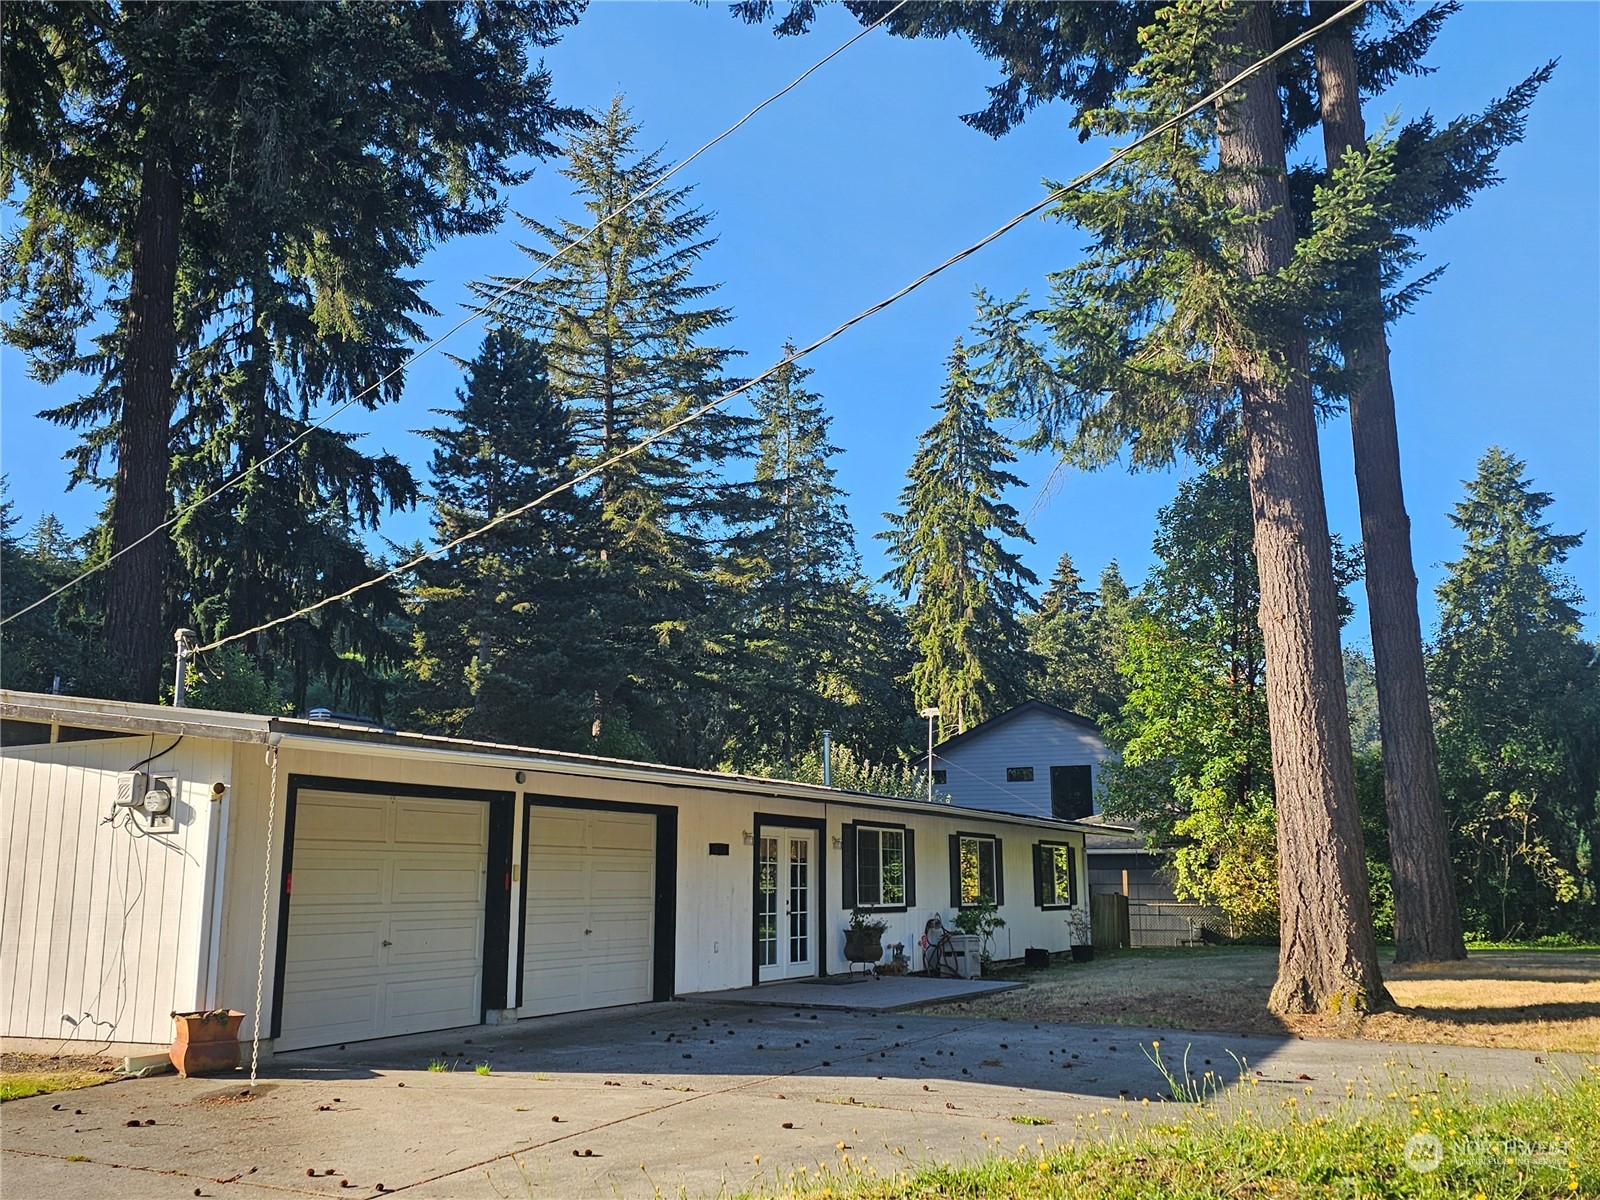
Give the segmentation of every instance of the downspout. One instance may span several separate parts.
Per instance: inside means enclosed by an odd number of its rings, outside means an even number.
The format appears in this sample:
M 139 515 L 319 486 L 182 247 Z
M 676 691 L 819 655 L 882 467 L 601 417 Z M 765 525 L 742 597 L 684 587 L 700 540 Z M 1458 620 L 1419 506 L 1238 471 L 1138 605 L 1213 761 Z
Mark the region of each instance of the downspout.
M 206 916 L 204 969 L 197 983 L 196 1011 L 208 1011 L 219 1007 L 218 998 L 222 933 L 226 896 L 225 887 L 228 840 L 223 830 L 231 815 L 231 806 L 226 805 L 227 783 L 219 780 L 212 785 L 209 797 L 207 845 Z

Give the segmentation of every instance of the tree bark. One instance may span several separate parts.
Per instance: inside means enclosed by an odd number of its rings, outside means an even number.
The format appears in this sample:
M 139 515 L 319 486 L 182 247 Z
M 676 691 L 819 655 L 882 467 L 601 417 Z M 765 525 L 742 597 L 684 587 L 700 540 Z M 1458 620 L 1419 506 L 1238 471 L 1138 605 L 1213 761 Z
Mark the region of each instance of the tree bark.
M 1241 423 L 1253 511 L 1276 801 L 1281 925 L 1280 971 L 1268 1004 L 1274 1012 L 1367 1012 L 1392 1004 L 1383 984 L 1372 930 L 1363 841 L 1356 802 L 1329 535 L 1321 481 L 1307 347 L 1301 336 L 1278 347 L 1278 362 L 1256 361 L 1243 369 Z M 1222 104 L 1219 114 L 1219 158 L 1230 200 L 1246 214 L 1268 214 L 1242 233 L 1243 268 L 1254 278 L 1288 266 L 1295 243 L 1277 84 L 1272 70 L 1257 71 Z M 1270 7 L 1245 5 L 1222 70 L 1227 78 L 1272 49 Z
M 1344 288 L 1348 295 L 1340 339 L 1342 354 L 1357 383 L 1349 404 L 1380 725 L 1384 782 L 1394 880 L 1396 963 L 1458 960 L 1466 957 L 1449 851 L 1447 825 L 1440 792 L 1435 741 L 1428 695 L 1407 516 L 1403 494 L 1393 388 L 1384 326 L 1379 263 L 1374 259 L 1356 267 Z M 1348 148 L 1364 149 L 1366 138 L 1350 25 L 1344 22 L 1319 36 L 1315 46 L 1322 128 L 1330 175 Z
M 109 569 L 106 630 L 109 652 L 122 668 L 132 699 L 153 703 L 158 698 L 162 664 L 171 641 L 164 623 L 168 546 L 160 536 L 134 544 L 167 519 L 171 421 L 174 408 L 175 294 L 182 201 L 181 183 L 159 138 L 151 140 L 142 163 L 139 203 L 133 233 L 117 449 L 117 466 L 111 516 L 111 552 L 116 556 Z

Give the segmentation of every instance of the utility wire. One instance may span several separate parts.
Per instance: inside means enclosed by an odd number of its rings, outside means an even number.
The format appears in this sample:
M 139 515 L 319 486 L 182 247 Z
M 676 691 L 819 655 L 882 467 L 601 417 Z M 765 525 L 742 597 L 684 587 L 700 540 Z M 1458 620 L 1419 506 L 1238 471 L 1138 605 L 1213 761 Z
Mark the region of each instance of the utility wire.
M 1237 86 L 1255 72 L 1313 38 L 1318 33 L 1366 5 L 1367 0 L 1355 0 L 1339 12 L 1256 61 L 1194 103 L 1116 151 L 1097 166 L 1056 189 L 991 232 L 919 276 L 889 296 L 855 315 L 803 348 L 791 352 L 757 376 L 724 393 L 609 458 L 594 465 L 522 505 L 498 515 L 477 528 L 406 561 L 366 581 L 282 616 L 199 647 L 198 652 L 209 651 L 305 616 L 407 572 L 543 505 L 549 500 L 645 450 L 832 341 L 856 325 L 899 301 L 944 271 L 981 250 L 1067 194 L 1078 189 L 1147 142 L 1167 132 Z
M 168 529 L 195 510 L 233 488 L 279 456 L 287 452 L 355 404 L 370 395 L 462 329 L 489 314 L 496 305 L 526 287 L 566 255 L 588 241 L 599 230 L 661 188 L 669 180 L 842 53 L 886 21 L 911 0 L 901 0 L 894 7 L 830 52 L 654 181 L 649 187 L 608 213 L 580 236 L 543 260 L 527 275 L 511 282 L 434 339 L 365 388 L 357 392 L 280 447 L 246 467 L 208 493 L 181 507 L 169 518 L 35 602 L 0 620 L 0 627 L 53 600 L 151 538 Z M 650 207 L 651 214 L 672 198 L 667 194 Z

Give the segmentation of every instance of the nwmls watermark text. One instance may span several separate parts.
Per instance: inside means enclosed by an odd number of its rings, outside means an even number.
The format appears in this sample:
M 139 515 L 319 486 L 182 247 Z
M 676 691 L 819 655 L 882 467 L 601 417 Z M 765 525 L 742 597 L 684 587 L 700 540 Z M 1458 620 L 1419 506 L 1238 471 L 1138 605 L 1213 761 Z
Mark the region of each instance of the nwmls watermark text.
M 1531 1140 L 1522 1138 L 1462 1137 L 1445 1141 L 1435 1134 L 1424 1131 L 1412 1135 L 1404 1146 L 1404 1159 L 1410 1168 L 1423 1174 L 1436 1170 L 1447 1162 L 1478 1165 L 1490 1163 L 1520 1166 L 1566 1167 L 1572 1159 L 1572 1144 L 1565 1140 Z

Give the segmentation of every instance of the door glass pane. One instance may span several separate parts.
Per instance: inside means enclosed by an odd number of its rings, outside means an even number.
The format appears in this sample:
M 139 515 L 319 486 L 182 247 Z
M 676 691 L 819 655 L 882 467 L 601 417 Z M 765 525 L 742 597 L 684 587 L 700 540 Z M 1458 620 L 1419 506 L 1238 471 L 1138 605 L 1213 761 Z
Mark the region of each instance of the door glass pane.
M 758 965 L 763 966 L 775 965 L 778 960 L 778 877 L 779 863 L 778 838 L 763 836 L 760 840 L 758 871 L 758 889 L 756 909 L 758 948 Z
M 809 941 L 809 901 L 810 879 L 809 842 L 803 839 L 792 839 L 789 844 L 789 963 L 802 963 L 810 960 Z
M 858 903 L 863 906 L 874 906 L 884 903 L 880 890 L 882 869 L 879 831 L 868 828 L 858 828 L 857 839 L 857 857 Z

